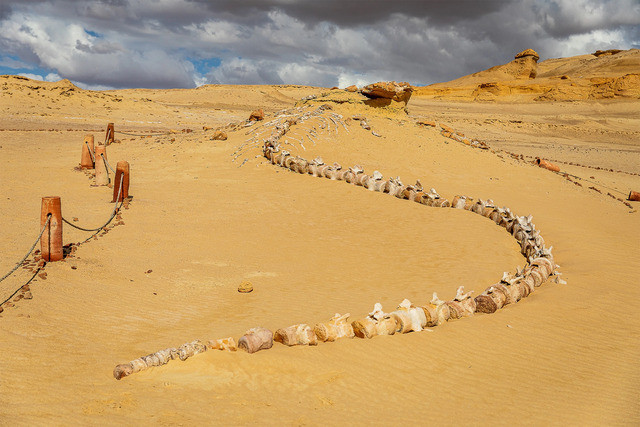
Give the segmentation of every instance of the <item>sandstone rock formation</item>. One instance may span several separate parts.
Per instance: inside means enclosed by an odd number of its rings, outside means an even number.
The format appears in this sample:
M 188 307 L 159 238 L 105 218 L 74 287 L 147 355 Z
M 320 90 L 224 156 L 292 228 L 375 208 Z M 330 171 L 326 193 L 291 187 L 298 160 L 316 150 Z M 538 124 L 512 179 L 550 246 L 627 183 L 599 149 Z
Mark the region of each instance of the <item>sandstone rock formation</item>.
M 514 59 L 516 59 L 528 57 L 533 57 L 533 59 L 537 62 L 539 59 L 539 55 L 532 49 L 527 49 L 517 54 Z
M 517 100 L 542 101 L 564 101 L 598 99 L 640 99 L 640 49 L 621 50 L 613 49 L 573 57 L 548 59 L 538 63 L 539 55 L 530 48 L 516 54 L 513 61 L 446 82 L 415 88 L 412 96 L 479 101 Z
M 406 107 L 412 93 L 413 89 L 410 84 L 406 82 L 397 83 L 394 81 L 389 82 L 379 82 L 368 85 L 362 88 L 361 93 L 370 99 L 364 103 L 374 107 L 385 107 L 389 106 L 397 108 L 400 107 L 406 112 L 407 111 Z
M 362 93 L 366 96 L 373 99 L 378 98 L 382 98 L 391 99 L 395 101 L 408 101 L 411 95 L 412 87 L 406 82 L 397 83 L 394 81 L 390 82 L 379 82 L 368 85 L 362 88 Z
M 517 79 L 535 79 L 537 75 L 537 61 L 539 60 L 539 56 L 533 49 L 526 49 L 516 55 L 514 60 L 510 64 L 506 64 L 506 66 L 513 65 L 509 71 Z
M 300 99 L 296 104 L 297 108 L 303 105 L 316 104 L 321 105 L 342 104 L 340 105 L 349 104 L 356 106 L 366 105 L 375 109 L 382 114 L 407 113 L 407 105 L 413 91 L 413 87 L 409 83 L 403 82 L 399 83 L 393 81 L 389 82 L 379 82 L 368 85 L 359 90 L 355 85 L 350 86 L 341 91 L 334 91 L 326 92 L 317 97 Z

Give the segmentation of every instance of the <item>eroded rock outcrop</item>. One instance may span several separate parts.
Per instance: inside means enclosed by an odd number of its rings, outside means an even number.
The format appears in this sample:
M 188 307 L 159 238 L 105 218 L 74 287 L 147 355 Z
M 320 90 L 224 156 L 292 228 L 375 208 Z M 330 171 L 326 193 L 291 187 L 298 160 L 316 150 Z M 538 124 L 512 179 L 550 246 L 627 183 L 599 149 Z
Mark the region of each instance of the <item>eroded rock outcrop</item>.
M 379 82 L 368 85 L 360 89 L 354 85 L 348 87 L 341 91 L 331 91 L 312 98 L 304 98 L 296 103 L 296 107 L 312 104 L 327 105 L 333 104 L 346 105 L 351 105 L 358 108 L 364 105 L 371 107 L 384 115 L 387 114 L 407 113 L 407 106 L 414 88 L 408 83 L 391 81 L 389 82 Z
M 526 49 L 515 56 L 514 60 L 509 64 L 505 64 L 511 68 L 510 73 L 517 79 L 535 79 L 537 75 L 537 62 L 540 57 L 533 49 Z
M 364 104 L 375 107 L 390 107 L 394 109 L 401 109 L 407 112 L 407 105 L 411 96 L 413 89 L 409 83 L 405 82 L 398 83 L 394 81 L 389 82 L 379 82 L 368 85 L 362 88 L 361 93 L 369 99 Z

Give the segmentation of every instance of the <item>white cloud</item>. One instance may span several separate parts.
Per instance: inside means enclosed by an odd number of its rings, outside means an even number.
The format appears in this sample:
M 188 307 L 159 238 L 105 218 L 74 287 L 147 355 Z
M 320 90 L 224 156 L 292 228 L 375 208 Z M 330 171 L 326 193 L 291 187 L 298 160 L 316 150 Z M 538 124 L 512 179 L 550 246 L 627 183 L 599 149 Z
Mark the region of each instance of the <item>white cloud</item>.
M 44 81 L 44 77 L 41 75 L 29 73 L 18 73 L 19 76 L 22 76 L 33 80 Z
M 559 44 L 555 50 L 555 56 L 559 57 L 572 56 L 595 52 L 597 50 L 605 50 L 618 48 L 621 35 L 619 30 L 607 31 L 609 30 L 596 30 L 588 33 L 576 34 L 567 37 L 565 43 Z
M 59 74 L 55 73 L 48 73 L 44 78 L 45 81 L 50 82 L 55 82 L 61 80 L 62 80 L 62 78 Z

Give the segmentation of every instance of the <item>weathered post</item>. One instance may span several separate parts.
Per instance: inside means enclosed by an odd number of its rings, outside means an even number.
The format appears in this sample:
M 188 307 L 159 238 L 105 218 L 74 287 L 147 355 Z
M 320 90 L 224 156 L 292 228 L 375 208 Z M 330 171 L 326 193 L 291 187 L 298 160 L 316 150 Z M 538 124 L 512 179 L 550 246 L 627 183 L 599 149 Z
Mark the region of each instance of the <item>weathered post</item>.
M 94 136 L 90 134 L 86 134 L 84 138 L 82 145 L 82 149 L 81 160 L 80 165 L 82 169 L 94 169 L 94 160 L 93 156 L 94 144 Z
M 117 164 L 115 177 L 114 182 L 113 191 L 114 189 L 112 203 L 122 201 L 126 198 L 128 198 L 129 180 L 129 163 L 125 161 L 119 161 Z M 120 186 L 122 186 L 122 190 L 120 190 Z M 120 194 L 120 197 L 117 196 Z
M 109 184 L 109 176 L 106 163 L 107 156 L 106 153 L 106 146 L 100 144 L 95 147 L 95 178 L 94 182 L 96 186 L 104 186 Z
M 58 261 L 63 259 L 62 228 L 61 201 L 60 197 L 54 196 L 52 197 L 43 197 L 41 208 L 41 230 L 49 218 L 49 222 L 40 239 L 41 245 L 41 254 L 44 261 Z

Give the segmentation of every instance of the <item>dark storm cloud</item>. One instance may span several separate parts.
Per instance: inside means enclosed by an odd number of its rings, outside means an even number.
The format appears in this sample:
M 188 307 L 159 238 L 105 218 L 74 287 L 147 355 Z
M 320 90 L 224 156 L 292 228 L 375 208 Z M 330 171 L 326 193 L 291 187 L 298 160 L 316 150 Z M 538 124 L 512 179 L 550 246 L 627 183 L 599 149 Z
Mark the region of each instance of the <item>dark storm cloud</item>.
M 364 0 L 349 1 L 341 0 L 303 0 L 299 1 L 279 0 L 252 0 L 240 2 L 232 0 L 189 0 L 195 3 L 199 3 L 214 13 L 223 13 L 229 18 L 242 19 L 247 16 L 263 15 L 274 10 L 279 10 L 294 18 L 311 25 L 321 22 L 330 22 L 340 26 L 349 26 L 368 25 L 383 21 L 393 14 L 400 14 L 413 17 L 424 18 L 429 18 L 433 25 L 450 25 L 461 20 L 470 19 L 476 19 L 483 15 L 498 10 L 511 0 L 487 0 L 483 1 L 473 0 Z
M 330 86 L 392 79 L 424 84 L 448 80 L 511 60 L 518 51 L 532 47 L 544 58 L 581 54 L 600 49 L 637 47 L 640 43 L 640 2 L 636 0 L 488 0 L 244 0 L 94 0 L 81 2 L 69 0 L 0 0 L 0 56 L 22 63 L 29 63 L 86 85 L 121 87 L 188 87 L 209 82 L 230 83 L 294 83 Z M 201 68 L 211 58 L 214 66 Z

